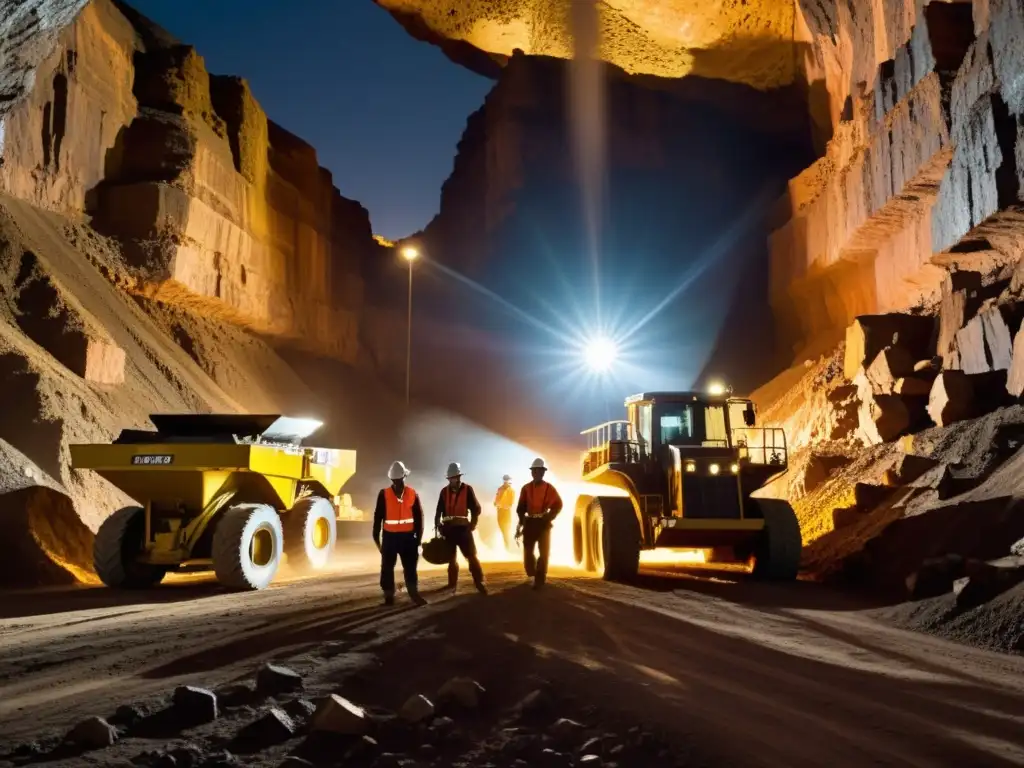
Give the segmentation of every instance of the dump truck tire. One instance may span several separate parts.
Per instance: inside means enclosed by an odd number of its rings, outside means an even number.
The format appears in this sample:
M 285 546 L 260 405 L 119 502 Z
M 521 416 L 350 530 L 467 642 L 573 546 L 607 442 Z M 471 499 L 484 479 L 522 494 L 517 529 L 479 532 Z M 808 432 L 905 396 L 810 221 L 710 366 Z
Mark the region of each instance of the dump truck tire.
M 143 589 L 155 586 L 161 582 L 167 572 L 167 568 L 137 562 L 135 557 L 142 552 L 145 533 L 145 510 L 141 507 L 125 507 L 111 514 L 101 525 L 94 539 L 93 556 L 94 568 L 102 583 L 111 588 L 130 589 Z
M 327 499 L 320 497 L 306 497 L 299 500 L 286 515 L 285 549 L 289 562 L 299 568 L 314 570 L 322 570 L 328 566 L 333 556 L 337 541 L 337 524 L 334 506 Z
M 639 528 L 631 501 L 626 498 L 596 497 L 589 506 L 588 515 L 590 535 L 587 542 L 590 550 L 589 555 L 595 569 L 605 580 L 626 582 L 635 578 L 638 572 L 641 545 Z
M 212 554 L 214 570 L 220 583 L 228 588 L 240 590 L 260 590 L 269 586 L 277 572 L 282 558 L 284 537 L 281 520 L 276 510 L 265 504 L 243 504 L 228 508 L 217 522 L 213 537 Z
M 796 579 L 799 571 L 802 549 L 802 536 L 798 520 L 792 506 L 783 499 L 751 499 L 764 521 L 764 529 L 755 550 L 755 562 L 753 574 L 756 578 L 774 581 L 792 581 Z

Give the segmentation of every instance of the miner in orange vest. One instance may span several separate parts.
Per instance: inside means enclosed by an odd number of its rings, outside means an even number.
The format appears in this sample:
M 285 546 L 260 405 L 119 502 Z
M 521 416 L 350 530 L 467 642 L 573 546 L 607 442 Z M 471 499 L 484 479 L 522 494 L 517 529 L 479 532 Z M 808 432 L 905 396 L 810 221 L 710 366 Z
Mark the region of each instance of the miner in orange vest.
M 411 600 L 418 605 L 424 605 L 427 601 L 419 594 L 417 569 L 423 526 L 422 506 L 416 491 L 404 482 L 410 473 L 401 461 L 395 461 L 390 467 L 388 475 L 392 485 L 380 491 L 376 503 L 372 533 L 374 541 L 381 554 L 380 585 L 384 594 L 384 605 L 392 605 L 394 601 L 395 584 L 394 573 L 397 559 L 401 560 L 407 589 Z
M 439 530 L 442 536 L 455 545 L 448 569 L 448 587 L 454 590 L 457 586 L 459 572 L 458 555 L 460 551 L 467 561 L 476 589 L 483 595 L 488 594 L 473 535 L 481 513 L 481 506 L 472 487 L 462 482 L 461 465 L 457 462 L 453 462 L 448 465 L 447 473 L 448 485 L 443 488 L 439 496 L 435 517 L 435 529 Z
M 521 490 L 517 510 L 519 525 L 516 532 L 516 538 L 523 537 L 524 567 L 528 577 L 534 579 L 534 589 L 541 589 L 545 583 L 549 557 L 551 533 L 553 522 L 563 507 L 563 503 L 555 487 L 543 479 L 547 469 L 543 458 L 536 458 L 530 467 L 533 480 L 525 485 Z M 535 548 L 539 551 L 536 555 Z

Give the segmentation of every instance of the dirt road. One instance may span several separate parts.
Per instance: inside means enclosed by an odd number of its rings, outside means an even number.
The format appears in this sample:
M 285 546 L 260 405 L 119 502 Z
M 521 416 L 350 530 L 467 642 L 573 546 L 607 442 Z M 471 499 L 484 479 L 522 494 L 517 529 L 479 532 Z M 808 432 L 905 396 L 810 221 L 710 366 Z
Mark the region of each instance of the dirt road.
M 338 690 L 372 705 L 397 709 L 410 693 L 433 690 L 453 674 L 470 674 L 502 701 L 515 701 L 544 679 L 581 702 L 600 705 L 605 717 L 657 729 L 687 752 L 689 764 L 761 766 L 987 766 L 1024 765 L 1024 658 L 986 652 L 876 624 L 855 606 L 812 585 L 761 585 L 742 580 L 647 575 L 637 586 L 613 585 L 560 570 L 544 593 L 528 590 L 514 566 L 489 566 L 493 595 L 485 600 L 466 588 L 454 597 L 435 592 L 430 608 L 381 607 L 373 573 L 286 584 L 258 594 L 228 595 L 209 584 L 173 585 L 149 594 L 133 606 L 103 590 L 3 599 L 0 657 L 0 742 L 22 743 L 50 730 L 62 731 L 84 716 L 109 714 L 117 705 L 159 697 L 183 682 L 211 687 L 249 677 L 262 660 L 280 659 L 305 675 L 310 696 Z M 442 586 L 441 572 L 425 574 L 427 595 Z

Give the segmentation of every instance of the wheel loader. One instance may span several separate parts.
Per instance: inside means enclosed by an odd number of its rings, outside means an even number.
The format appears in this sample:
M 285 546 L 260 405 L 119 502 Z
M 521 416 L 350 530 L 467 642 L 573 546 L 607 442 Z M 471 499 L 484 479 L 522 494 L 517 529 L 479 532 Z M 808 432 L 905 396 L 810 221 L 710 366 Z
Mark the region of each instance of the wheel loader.
M 650 392 L 629 396 L 625 401 L 628 418 L 604 423 L 583 432 L 589 444 L 582 455 L 582 480 L 616 488 L 625 495 L 581 496 L 577 502 L 572 525 L 575 563 L 610 580 L 626 581 L 637 575 L 641 551 L 662 548 L 704 550 L 706 563 L 752 565 L 753 576 L 773 580 L 792 580 L 797 577 L 802 547 L 801 531 L 792 507 L 782 499 L 751 498 L 751 494 L 788 468 L 785 432 L 778 428 L 755 428 L 756 414 L 753 402 L 724 393 L 684 392 Z
M 339 521 L 340 491 L 356 470 L 356 451 L 305 447 L 302 443 L 322 425 L 318 421 L 273 415 L 157 415 L 149 416 L 157 431 L 123 430 L 112 444 L 79 444 L 70 446 L 72 468 L 96 472 L 138 503 L 113 512 L 101 525 L 94 542 L 94 568 L 102 582 L 112 588 L 137 589 L 157 586 L 169 572 L 213 571 L 224 586 L 239 590 L 259 590 L 270 586 L 283 560 L 314 572 L 326 568 L 334 553 L 339 526 L 351 522 L 351 513 Z

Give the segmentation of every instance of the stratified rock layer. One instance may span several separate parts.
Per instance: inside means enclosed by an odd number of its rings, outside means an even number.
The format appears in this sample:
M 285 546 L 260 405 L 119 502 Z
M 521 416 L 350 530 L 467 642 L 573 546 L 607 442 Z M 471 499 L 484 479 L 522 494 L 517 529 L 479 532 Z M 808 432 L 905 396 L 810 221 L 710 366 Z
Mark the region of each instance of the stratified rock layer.
M 340 195 L 309 145 L 268 120 L 243 79 L 208 75 L 202 57 L 127 8 L 106 0 L 94 0 L 61 35 L 36 72 L 37 87 L 7 116 L 0 189 L 41 206 L 70 215 L 90 214 L 97 229 L 122 241 L 135 281 L 133 290 L 164 301 L 192 306 L 265 334 L 286 339 L 351 362 L 358 354 L 358 323 L 362 300 L 361 263 L 376 250 L 365 209 Z

